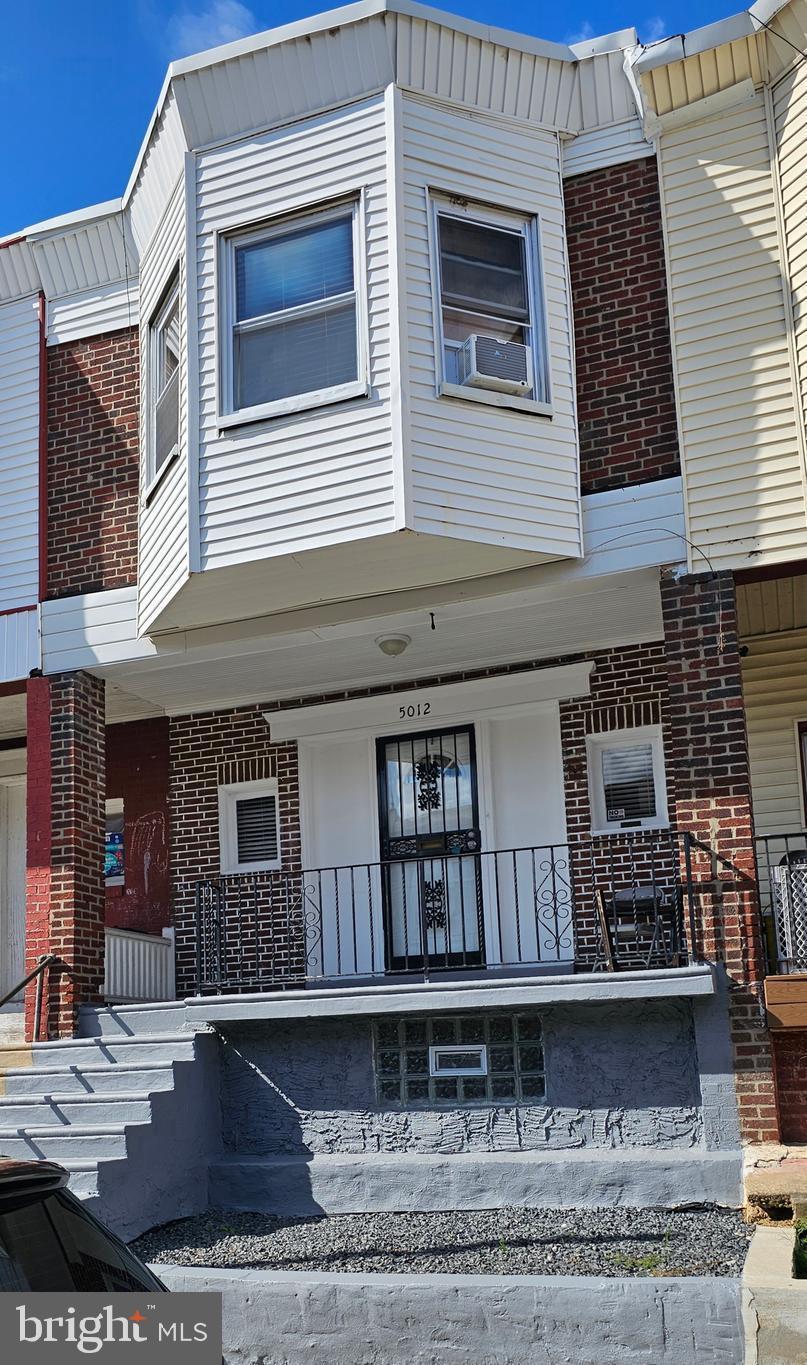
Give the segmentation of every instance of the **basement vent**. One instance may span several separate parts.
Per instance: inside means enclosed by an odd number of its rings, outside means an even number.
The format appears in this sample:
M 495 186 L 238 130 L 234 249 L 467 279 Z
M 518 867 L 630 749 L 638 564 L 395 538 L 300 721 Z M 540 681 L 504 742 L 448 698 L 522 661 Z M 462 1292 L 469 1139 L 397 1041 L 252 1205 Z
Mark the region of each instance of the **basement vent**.
M 244 864 L 270 862 L 278 859 L 277 801 L 275 795 L 264 795 L 251 798 L 241 798 L 236 801 L 236 829 L 238 864 Z

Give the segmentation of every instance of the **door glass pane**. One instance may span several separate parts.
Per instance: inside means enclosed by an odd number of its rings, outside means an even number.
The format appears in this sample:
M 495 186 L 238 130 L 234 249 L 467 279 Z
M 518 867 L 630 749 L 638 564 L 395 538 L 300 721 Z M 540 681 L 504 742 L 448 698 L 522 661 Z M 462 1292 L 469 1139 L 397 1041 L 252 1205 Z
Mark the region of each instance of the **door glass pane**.
M 262 241 L 243 245 L 236 249 L 236 320 L 254 318 L 353 291 L 353 241 L 352 212 L 342 218 L 298 228 Z
M 404 837 L 465 829 L 474 826 L 474 808 L 470 734 L 465 731 L 459 733 L 412 738 L 404 737 L 385 746 L 387 809 L 387 827 L 390 837 Z
M 291 320 L 268 324 L 255 331 L 235 333 L 235 365 L 237 380 L 236 403 L 241 408 L 354 382 L 358 375 L 358 366 L 355 301 Z

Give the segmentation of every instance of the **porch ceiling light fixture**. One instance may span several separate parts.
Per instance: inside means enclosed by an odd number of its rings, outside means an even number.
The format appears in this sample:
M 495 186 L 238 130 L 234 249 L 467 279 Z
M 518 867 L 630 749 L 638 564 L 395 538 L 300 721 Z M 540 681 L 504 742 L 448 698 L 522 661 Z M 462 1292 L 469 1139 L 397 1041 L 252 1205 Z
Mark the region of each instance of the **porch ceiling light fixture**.
M 411 636 L 404 634 L 391 634 L 376 637 L 375 642 L 382 653 L 388 657 L 393 658 L 397 657 L 403 654 L 411 642 Z

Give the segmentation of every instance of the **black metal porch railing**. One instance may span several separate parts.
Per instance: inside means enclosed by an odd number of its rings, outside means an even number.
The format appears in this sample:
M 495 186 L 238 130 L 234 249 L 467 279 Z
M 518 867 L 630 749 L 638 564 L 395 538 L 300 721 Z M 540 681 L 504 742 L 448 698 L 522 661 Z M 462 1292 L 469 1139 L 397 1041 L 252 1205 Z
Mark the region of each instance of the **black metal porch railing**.
M 767 835 L 756 838 L 757 865 L 760 899 L 769 967 L 771 971 L 787 974 L 807 971 L 807 831 L 797 832 Z
M 693 924 L 692 888 L 680 837 L 663 832 L 550 846 L 412 857 L 394 861 L 297 871 L 261 872 L 196 882 L 196 987 L 199 992 L 237 991 L 405 976 L 425 979 L 446 973 L 480 975 L 677 966 L 687 962 L 685 924 Z

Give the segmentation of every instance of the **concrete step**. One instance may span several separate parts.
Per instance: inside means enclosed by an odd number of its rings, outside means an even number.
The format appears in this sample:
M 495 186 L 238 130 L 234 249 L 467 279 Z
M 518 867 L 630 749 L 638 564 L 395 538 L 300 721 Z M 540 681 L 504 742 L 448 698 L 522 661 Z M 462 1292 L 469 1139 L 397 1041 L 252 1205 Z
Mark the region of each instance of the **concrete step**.
M 194 1055 L 194 1035 L 190 1033 L 167 1033 L 133 1037 L 128 1036 L 66 1039 L 32 1045 L 31 1065 L 35 1067 L 56 1066 L 63 1069 L 106 1062 L 170 1063 L 175 1060 L 192 1059 Z M 0 1074 L 4 1071 L 4 1058 L 8 1059 L 8 1066 L 17 1067 L 20 1062 L 19 1052 L 12 1048 L 0 1048 Z
M 162 1034 L 183 1029 L 186 1023 L 185 1001 L 169 1001 L 135 1005 L 125 1005 L 102 1007 L 82 1006 L 79 1012 L 78 1034 L 82 1037 L 114 1036 L 143 1036 L 149 1034 Z
M 7 1130 L 13 1127 L 45 1126 L 61 1124 L 66 1126 L 138 1123 L 148 1123 L 153 1115 L 149 1094 L 120 1092 L 112 1095 L 84 1095 L 56 1093 L 40 1096 L 0 1098 L 0 1129 Z
M 62 1125 L 33 1125 L 17 1128 L 0 1126 L 0 1156 L 21 1160 L 48 1159 L 62 1162 L 86 1160 L 96 1163 L 126 1159 L 127 1126 L 121 1123 L 99 1126 L 86 1124 L 66 1127 Z
M 24 1042 L 24 1011 L 16 1006 L 7 1006 L 0 1010 L 0 1043 L 9 1046 L 19 1045 Z
M 107 1062 L 66 1068 L 57 1066 L 8 1068 L 2 1074 L 6 1098 L 46 1095 L 56 1091 L 64 1095 L 84 1096 L 95 1095 L 113 1096 L 119 1092 L 154 1093 L 172 1090 L 175 1082 L 174 1062 L 160 1062 L 143 1064 Z M 176 1065 L 188 1065 L 192 1058 L 187 1058 Z

